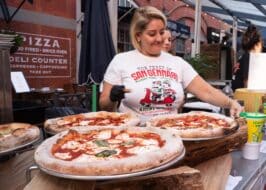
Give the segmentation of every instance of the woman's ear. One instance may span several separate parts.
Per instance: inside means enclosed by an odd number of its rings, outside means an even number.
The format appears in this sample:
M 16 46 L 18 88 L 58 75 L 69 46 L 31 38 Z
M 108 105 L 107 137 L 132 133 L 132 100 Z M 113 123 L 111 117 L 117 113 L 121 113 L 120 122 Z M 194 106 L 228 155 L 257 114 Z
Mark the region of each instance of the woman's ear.
M 141 33 L 140 32 L 136 33 L 136 36 L 135 37 L 137 42 L 139 43 L 141 41 L 140 38 Z

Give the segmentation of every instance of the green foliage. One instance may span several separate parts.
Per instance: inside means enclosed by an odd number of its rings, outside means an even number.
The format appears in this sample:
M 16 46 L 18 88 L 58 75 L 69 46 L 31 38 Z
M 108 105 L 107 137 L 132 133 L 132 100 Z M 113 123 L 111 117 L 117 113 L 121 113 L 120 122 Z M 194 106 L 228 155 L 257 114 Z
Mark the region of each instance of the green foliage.
M 13 40 L 11 41 L 14 42 L 14 46 L 17 46 L 18 47 L 22 45 L 23 41 L 23 39 L 21 35 L 17 34 Z
M 11 41 L 14 42 L 13 46 L 11 47 L 10 52 L 13 53 L 17 51 L 18 47 L 22 45 L 23 41 L 23 37 L 19 34 L 14 31 L 7 29 L 4 29 L 0 30 L 1 35 L 2 34 L 15 35 L 14 39 Z
M 216 70 L 215 66 L 215 62 L 214 64 L 209 57 L 203 54 L 198 54 L 194 56 L 196 57 L 190 57 L 186 58 L 186 60 L 198 73 L 201 77 L 206 78 L 207 76 L 210 72 L 214 72 Z

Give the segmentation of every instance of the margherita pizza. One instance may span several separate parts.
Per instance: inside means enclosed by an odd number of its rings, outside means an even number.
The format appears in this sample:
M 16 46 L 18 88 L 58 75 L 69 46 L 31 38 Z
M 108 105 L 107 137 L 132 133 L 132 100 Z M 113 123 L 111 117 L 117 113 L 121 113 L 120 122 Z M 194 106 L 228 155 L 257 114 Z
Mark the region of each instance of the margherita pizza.
M 56 118 L 52 119 L 46 120 L 44 124 L 45 130 L 50 133 L 55 134 L 69 129 L 70 128 L 80 126 L 135 126 L 139 124 L 140 120 L 134 114 L 130 113 L 123 113 L 111 112 L 102 111 L 98 112 L 95 112 L 85 113 Z
M 192 112 L 180 114 L 158 116 L 153 118 L 145 124 L 149 127 L 157 127 L 169 129 L 173 129 L 177 134 L 183 138 L 201 138 L 220 137 L 231 133 L 237 130 L 238 126 L 234 119 L 227 117 L 223 115 L 214 113 L 206 112 L 199 112 L 196 111 Z
M 76 175 L 101 176 L 131 173 L 145 170 L 162 165 L 178 157 L 184 151 L 184 147 L 180 137 L 168 131 L 155 128 L 150 128 L 132 127 L 128 128 L 122 127 L 113 128 L 85 127 L 79 127 L 58 134 L 44 141 L 37 149 L 35 153 L 35 160 L 38 165 L 46 169 L 60 173 Z
M 8 124 L 4 124 L 0 125 L 0 152 L 3 152 L 9 150 L 9 149 L 13 149 L 24 144 L 26 144 L 40 137 L 40 131 L 38 127 L 30 124 L 22 123 L 10 123 Z

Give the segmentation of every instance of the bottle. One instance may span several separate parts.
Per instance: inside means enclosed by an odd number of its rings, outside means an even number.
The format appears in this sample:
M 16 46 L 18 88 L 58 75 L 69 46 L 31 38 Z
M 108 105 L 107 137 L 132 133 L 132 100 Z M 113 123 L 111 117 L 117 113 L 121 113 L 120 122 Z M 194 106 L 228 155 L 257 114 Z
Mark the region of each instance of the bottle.
M 231 87 L 231 80 L 230 82 L 226 82 L 226 84 L 224 88 L 222 89 L 223 93 L 227 95 L 228 97 L 233 98 L 233 91 Z M 224 108 L 221 110 L 221 114 L 222 113 L 227 116 L 230 116 L 230 110 L 228 108 Z
M 231 87 L 231 82 L 226 82 L 226 84 L 224 88 L 222 90 L 225 94 L 231 98 L 233 98 L 233 91 Z

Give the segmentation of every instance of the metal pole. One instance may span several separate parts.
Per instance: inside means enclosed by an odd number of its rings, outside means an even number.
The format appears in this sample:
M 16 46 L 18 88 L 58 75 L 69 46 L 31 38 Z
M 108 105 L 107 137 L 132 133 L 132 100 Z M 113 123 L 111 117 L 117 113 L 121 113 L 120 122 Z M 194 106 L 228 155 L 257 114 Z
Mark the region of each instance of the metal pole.
M 114 46 L 116 51 L 117 51 L 117 43 L 118 27 L 118 1 L 116 0 L 109 0 L 108 3 L 108 9 L 110 21 L 112 37 Z
M 76 58 L 77 61 L 75 62 L 77 63 L 76 68 L 76 77 L 75 82 L 78 82 L 79 74 L 79 64 L 80 60 L 81 44 L 81 36 L 82 38 L 81 32 L 82 28 L 81 27 L 81 22 L 83 19 L 84 15 L 81 11 L 81 1 L 77 0 L 76 3 L 76 23 L 77 21 L 76 28 L 76 53 L 77 51 Z
M 195 19 L 194 36 L 194 52 L 192 49 L 192 57 L 196 56 L 195 55 L 200 53 L 200 43 L 201 27 L 201 0 L 196 0 L 195 13 Z
M 237 26 L 238 28 L 237 18 L 235 17 L 233 17 L 233 30 L 232 41 L 233 57 L 233 63 L 237 62 L 236 61 L 237 44 Z

